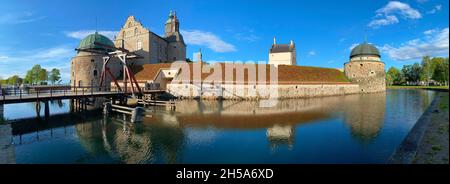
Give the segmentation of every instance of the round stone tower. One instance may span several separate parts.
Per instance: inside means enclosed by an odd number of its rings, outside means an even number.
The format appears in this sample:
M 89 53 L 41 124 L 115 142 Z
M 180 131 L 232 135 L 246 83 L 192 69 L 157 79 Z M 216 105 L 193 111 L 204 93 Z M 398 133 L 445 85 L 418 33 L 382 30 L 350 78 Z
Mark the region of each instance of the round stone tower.
M 114 43 L 108 38 L 96 32 L 96 33 L 89 35 L 81 41 L 77 49 L 77 54 L 71 61 L 71 87 L 88 87 L 92 86 L 96 87 L 100 85 L 100 77 L 102 70 L 103 62 L 103 58 L 107 52 L 112 50 L 93 43 L 100 43 L 103 45 L 114 47 Z M 114 62 L 110 61 L 108 65 L 114 76 L 119 73 L 120 67 L 115 65 L 119 62 Z M 110 84 L 110 80 L 105 80 L 107 88 Z
M 365 42 L 355 47 L 351 52 L 350 57 L 350 61 L 344 64 L 344 71 L 349 80 L 354 83 L 359 84 L 361 93 L 366 93 L 381 92 L 385 91 L 385 64 L 381 61 L 381 57 L 378 49 L 374 46 L 370 44 Z
M 71 90 L 77 90 L 78 92 L 85 91 L 85 93 L 94 92 L 99 90 L 100 82 L 100 77 L 102 72 L 103 62 L 103 58 L 107 52 L 113 51 L 111 49 L 103 46 L 104 45 L 114 47 L 114 43 L 108 38 L 96 32 L 96 33 L 89 35 L 81 41 L 78 47 L 76 56 L 72 58 L 71 63 L 71 86 L 74 88 Z M 114 62 L 112 58 L 108 64 L 107 68 L 108 67 L 116 79 L 121 74 L 121 67 L 119 62 Z M 99 98 L 94 99 L 88 99 L 93 103 L 88 103 L 92 105 L 87 107 L 90 109 L 102 107 L 101 106 L 104 100 L 105 99 Z M 103 86 L 110 87 L 111 79 L 110 77 L 106 77 Z M 101 44 L 94 44 L 99 43 Z

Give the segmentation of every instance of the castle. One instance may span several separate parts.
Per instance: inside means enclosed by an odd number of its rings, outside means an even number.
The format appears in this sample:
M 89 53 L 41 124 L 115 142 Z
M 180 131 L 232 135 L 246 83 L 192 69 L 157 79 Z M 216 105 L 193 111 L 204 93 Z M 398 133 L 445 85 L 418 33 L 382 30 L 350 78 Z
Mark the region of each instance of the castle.
M 104 46 L 123 48 L 142 57 L 133 60 L 132 65 L 138 65 L 164 63 L 171 63 L 177 61 L 186 61 L 186 45 L 179 30 L 180 24 L 178 19 L 176 13 L 171 11 L 164 26 L 165 30 L 164 36 L 160 36 L 151 31 L 143 26 L 141 22 L 137 21 L 134 16 L 129 16 L 113 41 L 97 32 L 88 36 L 82 40 L 77 48 L 77 55 L 71 60 L 71 86 L 99 86 L 100 83 L 99 78 L 102 68 L 103 62 L 102 58 L 105 54 L 93 52 L 87 52 L 83 50 L 97 51 L 110 51 Z M 123 75 L 122 66 L 121 62 L 110 62 L 108 66 L 115 78 L 117 78 Z M 103 46 L 96 45 L 95 43 L 101 43 Z M 111 82 L 109 78 L 107 83 Z
M 162 38 L 146 28 L 132 16 L 129 16 L 113 42 L 99 33 L 91 34 L 81 41 L 76 55 L 72 60 L 71 86 L 99 86 L 99 74 L 103 64 L 101 52 L 84 52 L 85 48 L 96 51 L 108 51 L 110 47 L 123 48 L 136 53 L 142 57 L 133 60 L 129 65 L 139 85 L 143 90 L 154 89 L 162 89 L 171 95 L 179 98 L 230 99 L 261 99 L 274 97 L 273 92 L 276 98 L 296 98 L 381 92 L 385 92 L 385 64 L 381 61 L 381 57 L 377 48 L 370 44 L 365 42 L 352 49 L 349 60 L 344 65 L 344 72 L 337 69 L 301 66 L 297 66 L 295 45 L 293 41 L 288 44 L 277 44 L 275 38 L 269 53 L 269 63 L 256 65 L 250 64 L 238 64 L 233 66 L 230 71 L 225 68 L 230 63 L 220 63 L 210 64 L 202 62 L 201 52 L 196 55 L 198 63 L 186 62 L 186 45 L 179 31 L 180 24 L 176 14 L 171 12 L 165 24 L 165 34 Z M 108 67 L 116 79 L 123 75 L 123 62 L 111 62 Z M 276 68 L 277 81 L 270 81 L 265 79 L 272 75 L 271 68 Z M 201 72 L 198 78 L 193 75 L 185 75 L 186 71 Z M 184 67 L 172 65 L 174 61 L 183 61 Z M 255 72 L 258 78 L 251 78 L 249 71 Z M 106 80 L 107 85 L 113 86 L 116 84 Z M 232 78 L 227 78 L 225 74 L 230 74 Z M 123 86 L 123 82 L 119 81 L 119 86 Z M 246 75 L 241 77 L 239 73 Z

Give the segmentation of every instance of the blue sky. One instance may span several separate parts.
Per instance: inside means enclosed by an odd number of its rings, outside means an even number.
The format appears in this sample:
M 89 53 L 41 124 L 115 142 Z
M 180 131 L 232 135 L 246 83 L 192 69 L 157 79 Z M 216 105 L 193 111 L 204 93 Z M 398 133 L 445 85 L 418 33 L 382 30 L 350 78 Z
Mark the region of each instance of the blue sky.
M 50 69 L 54 67 L 62 69 L 64 82 L 69 80 L 70 60 L 75 54 L 74 50 L 81 38 L 95 29 L 112 38 L 130 15 L 134 15 L 143 25 L 159 35 L 163 35 L 163 26 L 170 10 L 175 10 L 180 20 L 180 26 L 187 46 L 187 56 L 192 59 L 192 54 L 202 47 L 203 59 L 207 61 L 267 61 L 269 49 L 276 35 L 278 43 L 288 43 L 293 39 L 297 45 L 297 65 L 341 68 L 347 62 L 351 47 L 367 38 L 369 42 L 374 44 L 382 51 L 382 59 L 388 67 L 393 66 L 398 67 L 420 61 L 422 55 L 441 56 L 448 57 L 449 33 L 448 25 L 449 19 L 449 0 L 403 0 L 399 1 L 377 0 L 364 0 L 282 1 L 264 1 L 258 0 L 236 1 L 226 0 L 202 1 L 198 0 L 186 1 L 174 0 L 146 1 L 142 0 L 124 1 L 115 0 L 105 1 L 82 0 L 72 1 L 48 0 L 44 1 L 0 0 L 0 78 L 16 74 L 22 76 L 33 64 L 40 64 L 44 67 Z

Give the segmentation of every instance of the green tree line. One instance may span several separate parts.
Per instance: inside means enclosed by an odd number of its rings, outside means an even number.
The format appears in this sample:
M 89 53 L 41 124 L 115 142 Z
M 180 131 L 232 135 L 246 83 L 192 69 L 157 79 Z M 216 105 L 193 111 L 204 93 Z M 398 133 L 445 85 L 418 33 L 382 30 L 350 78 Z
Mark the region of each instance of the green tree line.
M 40 66 L 41 65 L 34 65 L 31 69 L 27 71 L 25 76 L 26 77 L 22 78 L 17 75 L 14 75 L 5 79 L 0 79 L 0 84 L 4 85 L 8 84 L 9 85 L 16 85 L 27 84 L 36 85 L 38 84 L 43 85 L 48 84 L 49 81 L 52 84 L 59 83 L 61 78 L 60 70 L 55 68 L 54 68 L 50 71 L 48 71 Z
M 426 56 L 422 58 L 421 64 L 415 63 L 411 65 L 404 65 L 403 68 L 399 69 L 392 67 L 389 68 L 386 74 L 386 81 L 387 85 L 443 85 L 448 86 L 449 82 L 449 58 L 437 57 L 432 57 Z

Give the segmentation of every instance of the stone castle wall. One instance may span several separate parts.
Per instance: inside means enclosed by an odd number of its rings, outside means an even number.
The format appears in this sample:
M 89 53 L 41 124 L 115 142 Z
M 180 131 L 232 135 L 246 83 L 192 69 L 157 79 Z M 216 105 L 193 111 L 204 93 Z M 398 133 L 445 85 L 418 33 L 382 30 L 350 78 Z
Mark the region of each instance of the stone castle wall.
M 360 85 L 360 93 L 367 93 L 380 92 L 385 91 L 385 65 L 383 62 L 369 61 L 352 61 L 344 64 L 344 68 L 345 74 L 349 80 L 353 83 Z
M 100 86 L 100 78 L 102 70 L 103 64 L 103 56 L 98 54 L 79 52 L 71 61 L 71 79 L 70 84 L 75 87 L 84 86 L 86 87 L 91 86 Z M 110 68 L 112 74 L 117 78 L 121 73 L 121 68 L 120 61 L 114 59 L 117 58 L 112 58 L 108 64 L 108 68 Z M 106 79 L 105 85 L 108 87 L 111 82 L 109 75 Z
M 220 98 L 225 99 L 262 99 L 275 98 L 279 99 L 288 98 L 305 98 L 310 97 L 333 96 L 359 93 L 359 85 L 355 84 L 308 84 L 286 85 L 239 85 L 227 84 L 220 86 L 216 86 L 205 84 L 201 86 L 190 84 L 167 84 L 167 92 L 179 98 L 191 98 L 214 99 Z

